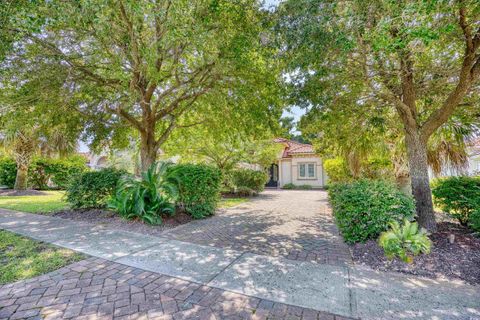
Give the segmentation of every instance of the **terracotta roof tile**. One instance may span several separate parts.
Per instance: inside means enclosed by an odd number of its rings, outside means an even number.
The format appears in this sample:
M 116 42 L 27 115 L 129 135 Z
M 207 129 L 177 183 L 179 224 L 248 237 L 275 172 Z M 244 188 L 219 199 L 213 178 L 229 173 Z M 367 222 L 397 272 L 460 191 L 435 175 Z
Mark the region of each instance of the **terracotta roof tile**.
M 282 143 L 285 145 L 285 148 L 282 156 L 283 158 L 290 157 L 294 154 L 315 154 L 315 152 L 312 145 L 308 144 L 305 144 L 290 140 L 282 138 L 276 138 L 273 142 Z

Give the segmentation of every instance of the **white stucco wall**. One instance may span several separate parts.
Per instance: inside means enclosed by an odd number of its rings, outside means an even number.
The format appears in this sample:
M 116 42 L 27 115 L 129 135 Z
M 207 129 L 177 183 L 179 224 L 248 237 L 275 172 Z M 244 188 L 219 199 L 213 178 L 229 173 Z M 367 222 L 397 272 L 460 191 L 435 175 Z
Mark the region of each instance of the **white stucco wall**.
M 296 156 L 291 158 L 279 160 L 280 176 L 279 186 L 281 187 L 288 183 L 292 183 L 296 185 L 309 185 L 313 187 L 324 187 L 328 179 L 323 168 L 323 164 L 321 158 L 313 156 Z M 299 163 L 315 163 L 315 178 L 299 178 Z

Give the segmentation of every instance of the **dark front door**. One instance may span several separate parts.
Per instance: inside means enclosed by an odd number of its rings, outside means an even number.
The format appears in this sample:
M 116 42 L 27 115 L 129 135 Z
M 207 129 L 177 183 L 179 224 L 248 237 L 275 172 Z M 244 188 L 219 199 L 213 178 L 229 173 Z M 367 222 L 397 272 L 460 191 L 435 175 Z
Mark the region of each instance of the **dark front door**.
M 266 185 L 266 187 L 278 187 L 278 165 L 276 164 L 272 164 L 269 169 L 269 180 Z

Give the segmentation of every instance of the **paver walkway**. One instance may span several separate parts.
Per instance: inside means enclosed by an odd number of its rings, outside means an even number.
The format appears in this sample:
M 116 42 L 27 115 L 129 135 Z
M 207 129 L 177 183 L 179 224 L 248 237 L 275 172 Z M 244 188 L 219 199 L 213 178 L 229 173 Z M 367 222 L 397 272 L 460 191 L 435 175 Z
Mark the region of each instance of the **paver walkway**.
M 315 190 L 302 191 L 296 190 L 266 190 L 248 203 L 224 210 L 212 218 L 192 222 L 167 231 L 164 236 L 168 238 L 199 244 L 250 252 L 270 256 L 283 256 L 291 260 L 308 261 L 341 265 L 351 262 L 351 257 L 348 247 L 342 240 L 337 228 L 332 219 L 327 199 L 327 192 Z
M 291 256 L 291 250 L 309 251 L 308 241 L 322 243 L 322 239 L 334 239 L 327 242 L 327 247 L 343 246 L 329 219 L 306 215 L 301 204 L 325 206 L 324 194 L 307 191 L 299 194 L 307 200 L 288 207 L 301 213 L 298 220 L 287 212 L 276 214 L 266 206 L 279 192 L 269 192 L 243 209 L 228 210 L 213 221 L 219 224 L 222 219 L 234 219 L 233 213 L 239 210 L 236 218 L 240 222 L 224 226 L 235 234 L 230 237 L 222 232 L 225 245 L 190 240 L 202 238 L 194 230 L 200 230 L 205 225 L 195 223 L 189 242 L 174 239 L 171 232 L 165 237 L 154 237 L 56 218 L 4 210 L 0 210 L 0 228 L 91 255 L 101 259 L 91 259 L 48 275 L 0 288 L 0 318 L 51 315 L 62 317 L 70 305 L 73 313 L 95 316 L 103 315 L 107 318 L 131 314 L 133 319 L 158 316 L 165 319 L 192 319 L 196 317 L 204 319 L 299 319 L 303 318 L 326 319 L 349 317 L 368 319 L 480 319 L 480 288 L 459 282 L 434 280 L 392 273 L 383 273 L 357 267 L 340 259 L 313 259 L 314 263 Z M 248 223 L 254 216 L 247 213 L 247 219 L 241 220 L 241 210 L 248 212 L 253 208 L 263 217 L 265 226 L 259 229 Z M 233 226 L 244 225 L 245 239 L 241 247 L 234 247 L 235 239 L 243 235 Z M 319 234 L 308 228 L 310 223 L 319 223 L 323 219 L 326 225 Z M 254 234 L 266 240 L 259 245 L 247 239 Z M 189 229 L 187 224 L 181 234 L 186 236 Z M 269 244 L 268 241 L 280 238 L 279 242 Z M 268 219 L 277 217 L 275 221 L 269 224 Z

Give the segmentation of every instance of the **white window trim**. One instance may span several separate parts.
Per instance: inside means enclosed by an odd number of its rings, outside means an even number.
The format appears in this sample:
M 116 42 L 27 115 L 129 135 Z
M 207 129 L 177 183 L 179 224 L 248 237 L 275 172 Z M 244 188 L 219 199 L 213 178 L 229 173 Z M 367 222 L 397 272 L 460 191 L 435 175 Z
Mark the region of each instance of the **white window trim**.
M 298 180 L 316 180 L 317 178 L 317 166 L 315 162 L 300 162 L 297 164 L 297 168 Z M 308 177 L 308 165 L 311 164 L 312 164 L 314 169 L 314 176 L 312 177 Z M 305 165 L 305 176 L 302 177 L 300 174 L 300 167 L 303 165 Z

